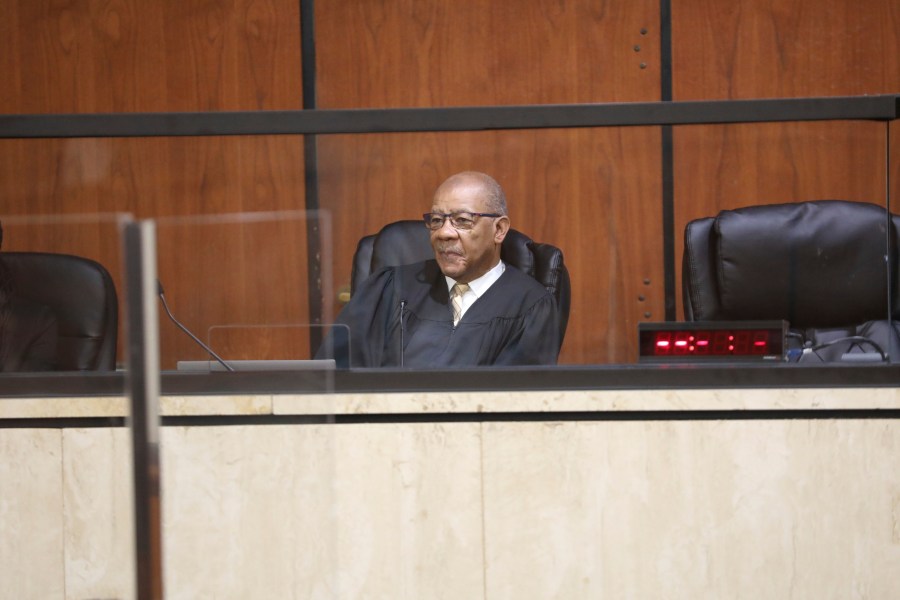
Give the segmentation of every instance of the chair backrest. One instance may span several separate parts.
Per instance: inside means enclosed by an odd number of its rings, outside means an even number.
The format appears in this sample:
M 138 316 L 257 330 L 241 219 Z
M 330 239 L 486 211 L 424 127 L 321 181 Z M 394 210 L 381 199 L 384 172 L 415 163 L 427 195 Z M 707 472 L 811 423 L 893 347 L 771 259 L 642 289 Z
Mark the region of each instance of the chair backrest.
M 353 262 L 351 277 L 351 295 L 362 281 L 381 268 L 414 263 L 434 258 L 434 253 L 430 241 L 430 232 L 420 220 L 405 220 L 388 224 L 376 234 L 363 237 L 358 243 Z M 571 294 L 569 273 L 564 263 L 562 251 L 553 245 L 535 242 L 520 232 L 510 228 L 501 247 L 502 260 L 533 277 L 555 296 L 560 316 L 560 340 L 564 337 L 570 312 Z
M 28 252 L 3 252 L 2 257 L 12 276 L 17 295 L 48 307 L 56 316 L 59 331 L 57 369 L 68 371 L 94 371 L 114 370 L 116 365 L 118 310 L 117 296 L 114 284 L 106 268 L 92 260 L 72 255 Z
M 685 321 L 748 320 L 787 320 L 793 328 L 839 327 L 887 318 L 888 273 L 884 259 L 888 240 L 893 251 L 893 281 L 896 287 L 897 217 L 892 215 L 889 223 L 885 209 L 874 204 L 833 200 L 821 200 L 784 204 L 756 206 L 719 212 L 718 216 L 694 220 L 686 225 L 682 287 Z M 898 314 L 895 288 L 893 314 Z

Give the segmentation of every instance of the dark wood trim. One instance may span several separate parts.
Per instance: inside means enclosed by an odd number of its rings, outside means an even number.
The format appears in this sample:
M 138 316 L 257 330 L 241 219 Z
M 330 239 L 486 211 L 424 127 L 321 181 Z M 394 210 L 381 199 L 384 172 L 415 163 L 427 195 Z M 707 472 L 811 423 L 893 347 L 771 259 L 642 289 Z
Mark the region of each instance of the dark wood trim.
M 302 57 L 302 100 L 304 109 L 308 110 L 317 108 L 315 24 L 315 0 L 299 0 L 301 20 L 300 25 Z M 308 322 L 312 324 L 321 324 L 323 320 L 324 293 L 322 283 L 322 262 L 320 225 L 317 219 L 308 219 L 306 228 L 307 250 L 307 276 Z M 315 135 L 306 135 L 303 140 L 304 150 L 304 202 L 307 211 L 317 211 L 320 207 L 319 196 L 317 139 Z M 315 353 L 322 341 L 321 328 L 312 327 L 309 334 L 309 343 L 311 356 Z
M 306 393 L 361 393 L 462 391 L 469 392 L 584 390 L 742 389 L 779 388 L 871 388 L 900 386 L 900 365 L 880 364 L 750 364 L 741 365 L 716 363 L 671 365 L 623 364 L 580 366 L 484 368 L 468 370 L 413 370 L 392 368 L 344 371 L 310 371 L 183 373 L 166 371 L 162 375 L 162 394 L 167 395 Z M 117 372 L 88 374 L 70 373 L 0 375 L 0 402 L 15 402 L 17 398 L 91 396 L 121 396 L 125 394 L 125 373 Z
M 671 125 L 664 125 L 661 131 L 662 230 L 663 237 L 664 308 L 666 321 L 673 321 L 677 319 L 676 278 L 675 227 L 673 129 Z M 672 36 L 671 0 L 660 0 L 660 88 L 662 101 L 669 102 L 673 100 Z
M 831 120 L 893 120 L 898 118 L 898 95 L 872 96 L 672 102 L 648 102 L 593 104 L 387 109 L 360 109 L 179 113 L 147 113 L 36 115 L 0 115 L 0 138 L 202 136 L 245 135 L 283 135 L 441 131 L 642 126 Z

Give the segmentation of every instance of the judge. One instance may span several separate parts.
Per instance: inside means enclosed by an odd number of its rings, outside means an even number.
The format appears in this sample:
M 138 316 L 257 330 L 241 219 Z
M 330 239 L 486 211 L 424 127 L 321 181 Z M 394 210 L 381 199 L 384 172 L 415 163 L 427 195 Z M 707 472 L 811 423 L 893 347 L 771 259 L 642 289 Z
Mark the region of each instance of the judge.
M 424 215 L 424 226 L 428 228 L 435 258 L 416 264 L 384 268 L 364 281 L 341 312 L 318 357 L 334 356 L 341 367 L 348 356 L 350 367 L 401 366 L 431 368 L 495 365 L 526 365 L 555 364 L 560 350 L 559 317 L 554 296 L 533 278 L 500 260 L 500 247 L 511 226 L 503 190 L 495 180 L 482 172 L 462 172 L 449 178 L 436 189 L 430 211 Z

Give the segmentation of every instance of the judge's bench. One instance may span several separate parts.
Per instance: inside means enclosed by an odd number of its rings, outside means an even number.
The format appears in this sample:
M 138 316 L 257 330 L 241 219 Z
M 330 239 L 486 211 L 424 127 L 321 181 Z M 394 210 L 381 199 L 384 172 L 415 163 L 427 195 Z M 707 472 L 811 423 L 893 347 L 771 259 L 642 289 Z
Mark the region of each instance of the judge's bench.
M 897 367 L 680 367 L 636 366 L 486 370 L 465 374 L 439 372 L 163 373 L 159 449 L 163 582 L 171 597 L 468 597 L 851 597 L 862 588 L 868 597 L 891 597 L 900 560 L 900 399 Z M 136 567 L 132 447 L 124 373 L 78 375 L 8 376 L 0 404 L 0 526 L 3 532 L 0 593 L 3 597 L 133 597 Z

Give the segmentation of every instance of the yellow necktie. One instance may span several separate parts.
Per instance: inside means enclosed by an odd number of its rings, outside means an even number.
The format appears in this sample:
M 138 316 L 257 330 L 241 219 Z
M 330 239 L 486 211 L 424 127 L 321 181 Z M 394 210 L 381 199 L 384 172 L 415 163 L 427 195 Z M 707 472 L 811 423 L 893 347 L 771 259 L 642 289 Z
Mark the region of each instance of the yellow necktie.
M 469 285 L 458 283 L 454 285 L 452 292 L 452 302 L 454 326 L 457 325 L 462 315 L 463 302 L 462 299 L 463 295 L 469 290 Z

